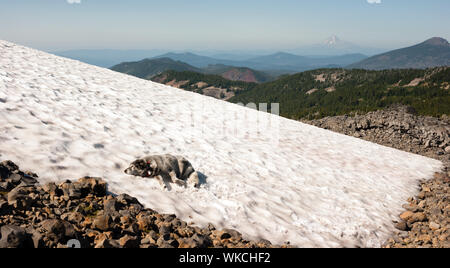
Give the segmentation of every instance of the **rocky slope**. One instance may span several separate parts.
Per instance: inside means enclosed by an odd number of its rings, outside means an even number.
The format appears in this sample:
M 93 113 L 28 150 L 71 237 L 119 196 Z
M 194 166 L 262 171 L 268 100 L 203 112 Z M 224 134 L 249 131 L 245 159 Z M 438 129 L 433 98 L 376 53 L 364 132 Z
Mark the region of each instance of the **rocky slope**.
M 117 195 L 112 194 L 107 191 L 107 185 L 102 179 L 88 177 L 82 178 L 75 182 L 67 181 L 58 185 L 52 183 L 44 185 L 38 185 L 38 175 L 28 172 L 22 172 L 17 165 L 10 161 L 0 162 L 0 248 L 64 248 L 70 246 L 78 246 L 90 248 L 203 248 L 208 247 L 245 248 L 272 247 L 269 241 L 261 241 L 257 242 L 244 240 L 241 234 L 237 231 L 228 229 L 218 230 L 211 224 L 206 228 L 198 228 L 180 220 L 174 215 L 160 214 L 153 210 L 144 208 L 137 199 L 125 194 Z
M 440 174 L 436 174 L 434 179 L 422 183 L 419 194 L 415 197 L 411 197 L 404 206 L 405 211 L 399 217 L 398 221 L 394 222 L 395 226 L 400 232 L 396 233 L 392 238 L 387 241 L 384 247 L 389 248 L 450 248 L 450 178 L 447 174 L 444 173 Z
M 433 158 L 440 160 L 448 165 L 450 161 L 450 119 L 446 114 L 440 118 L 421 116 L 417 115 L 412 107 L 395 105 L 387 109 L 368 113 L 364 115 L 348 116 L 349 115 L 322 118 L 318 120 L 304 121 L 313 125 L 340 133 L 352 136 L 383 145 Z
M 307 121 L 306 122 L 322 128 L 364 139 L 369 141 L 441 160 L 444 164 L 444 171 L 428 181 L 421 182 L 420 193 L 416 196 L 408 199 L 403 207 L 405 210 L 394 223 L 399 232 L 386 242 L 385 247 L 390 248 L 407 247 L 412 248 L 427 247 L 450 248 L 450 121 L 448 115 L 440 118 L 417 116 L 411 107 L 403 106 L 394 106 L 388 109 L 369 113 L 365 115 L 328 117 L 319 120 Z

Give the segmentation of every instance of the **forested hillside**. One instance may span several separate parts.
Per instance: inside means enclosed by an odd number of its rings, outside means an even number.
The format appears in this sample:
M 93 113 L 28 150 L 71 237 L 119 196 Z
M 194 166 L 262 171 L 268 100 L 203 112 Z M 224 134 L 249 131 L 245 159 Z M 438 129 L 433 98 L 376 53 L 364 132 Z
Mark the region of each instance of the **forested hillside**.
M 395 103 L 410 105 L 423 115 L 439 116 L 443 114 L 450 114 L 450 67 L 441 67 L 432 69 L 420 70 L 413 69 L 372 71 L 365 70 L 323 69 L 305 72 L 289 76 L 285 76 L 278 80 L 262 84 L 243 92 L 230 99 L 231 102 L 280 103 L 280 115 L 293 119 L 306 118 L 312 119 L 358 112 L 362 113 L 380 109 Z

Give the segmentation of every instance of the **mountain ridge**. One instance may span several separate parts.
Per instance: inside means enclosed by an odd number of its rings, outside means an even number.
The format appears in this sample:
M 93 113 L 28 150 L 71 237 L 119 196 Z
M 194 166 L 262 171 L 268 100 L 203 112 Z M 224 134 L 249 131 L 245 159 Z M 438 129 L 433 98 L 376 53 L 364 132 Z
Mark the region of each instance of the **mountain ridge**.
M 444 38 L 434 37 L 423 42 L 412 46 L 394 50 L 368 58 L 356 63 L 348 65 L 346 68 L 358 69 L 382 70 L 383 69 L 406 69 L 411 68 L 422 69 L 443 66 L 450 66 L 450 44 Z
M 165 57 L 158 57 L 156 58 L 146 59 L 135 62 L 125 62 L 114 66 L 110 69 L 112 70 L 136 76 L 137 77 L 150 80 L 154 77 L 171 70 L 180 72 L 187 71 L 205 74 L 219 75 L 227 79 L 234 81 L 240 81 L 258 83 L 270 81 L 274 80 L 276 78 L 271 75 L 261 71 L 257 71 L 246 67 L 236 67 L 219 64 L 209 65 L 207 67 L 199 68 L 184 62 Z

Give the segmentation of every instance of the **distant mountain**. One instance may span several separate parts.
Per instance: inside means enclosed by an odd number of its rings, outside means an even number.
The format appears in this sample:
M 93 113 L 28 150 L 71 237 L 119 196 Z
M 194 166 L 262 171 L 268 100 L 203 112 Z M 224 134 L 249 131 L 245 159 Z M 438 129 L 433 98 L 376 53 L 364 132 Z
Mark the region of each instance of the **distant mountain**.
M 253 64 L 258 64 L 262 66 L 269 66 L 273 69 L 290 69 L 294 68 L 295 69 L 299 67 L 303 67 L 311 64 L 310 59 L 305 57 L 292 54 L 283 52 L 280 52 L 273 54 L 254 58 L 247 60 Z
M 145 79 L 151 79 L 155 76 L 170 70 L 180 72 L 187 71 L 205 74 L 209 74 L 218 75 L 226 79 L 233 81 L 242 81 L 247 82 L 260 83 L 274 80 L 276 77 L 273 76 L 260 71 L 256 71 L 245 67 L 237 67 L 217 64 L 215 65 L 209 65 L 203 68 L 198 68 L 181 61 L 177 61 L 167 57 L 163 58 L 159 58 L 147 59 L 135 62 L 125 62 L 112 67 L 112 70 L 128 74 Z
M 384 49 L 374 48 L 361 46 L 353 43 L 342 40 L 335 35 L 333 35 L 320 43 L 312 45 L 300 47 L 289 52 L 297 54 L 308 55 L 325 55 L 334 56 L 346 54 L 358 54 L 373 55 L 378 54 L 384 51 Z
M 450 66 L 450 45 L 446 39 L 435 37 L 417 45 L 392 51 L 382 54 L 374 56 L 357 63 L 349 65 L 348 68 L 353 68 L 377 70 L 386 69 L 399 69 L 412 68 L 421 69 L 442 66 Z
M 108 68 L 123 62 L 136 61 L 147 58 L 153 57 L 162 53 L 164 53 L 164 50 L 124 50 L 102 49 L 93 49 L 87 50 L 73 50 L 52 52 L 50 53 L 60 56 L 72 59 L 81 61 L 89 64 L 94 65 L 101 67 Z
M 263 56 L 259 56 L 243 60 L 232 60 L 218 59 L 210 57 L 202 56 L 191 53 L 171 53 L 163 54 L 154 58 L 167 57 L 179 61 L 185 62 L 198 68 L 204 68 L 210 65 L 224 65 L 229 66 L 244 67 L 262 71 L 274 71 L 272 73 L 285 74 L 320 68 L 339 67 L 343 67 L 349 64 L 354 63 L 366 58 L 367 56 L 360 54 L 349 54 L 337 56 L 324 56 L 306 57 L 283 52 L 279 52 L 277 53 Z
M 167 53 L 153 58 L 170 58 L 174 60 L 179 61 L 185 62 L 191 65 L 199 68 L 203 68 L 208 66 L 209 65 L 214 65 L 218 64 L 229 65 L 238 66 L 236 61 L 225 60 L 217 59 L 205 56 L 198 55 L 193 53 L 185 52 L 187 53 Z
M 307 57 L 295 55 L 288 53 L 280 52 L 271 55 L 263 56 L 250 59 L 248 61 L 263 68 L 272 69 L 280 69 L 301 71 L 329 67 L 336 67 L 345 66 L 351 63 L 357 62 L 368 57 L 362 54 L 350 54 L 338 56 Z
M 155 59 L 147 59 L 136 62 L 125 62 L 112 67 L 111 69 L 118 72 L 124 73 L 145 79 L 150 79 L 154 76 L 162 73 L 169 70 L 180 71 L 184 71 L 201 72 L 201 70 L 195 67 L 183 62 L 174 60 L 169 58 L 157 58 Z

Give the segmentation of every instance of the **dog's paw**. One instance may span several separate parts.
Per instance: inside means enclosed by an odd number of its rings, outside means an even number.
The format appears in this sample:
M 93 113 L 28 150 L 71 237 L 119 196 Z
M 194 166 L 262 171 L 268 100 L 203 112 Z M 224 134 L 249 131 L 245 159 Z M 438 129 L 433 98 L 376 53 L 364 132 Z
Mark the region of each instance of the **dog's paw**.
M 186 182 L 181 180 L 177 180 L 176 183 L 178 185 L 182 187 L 185 187 L 186 189 L 187 185 Z

